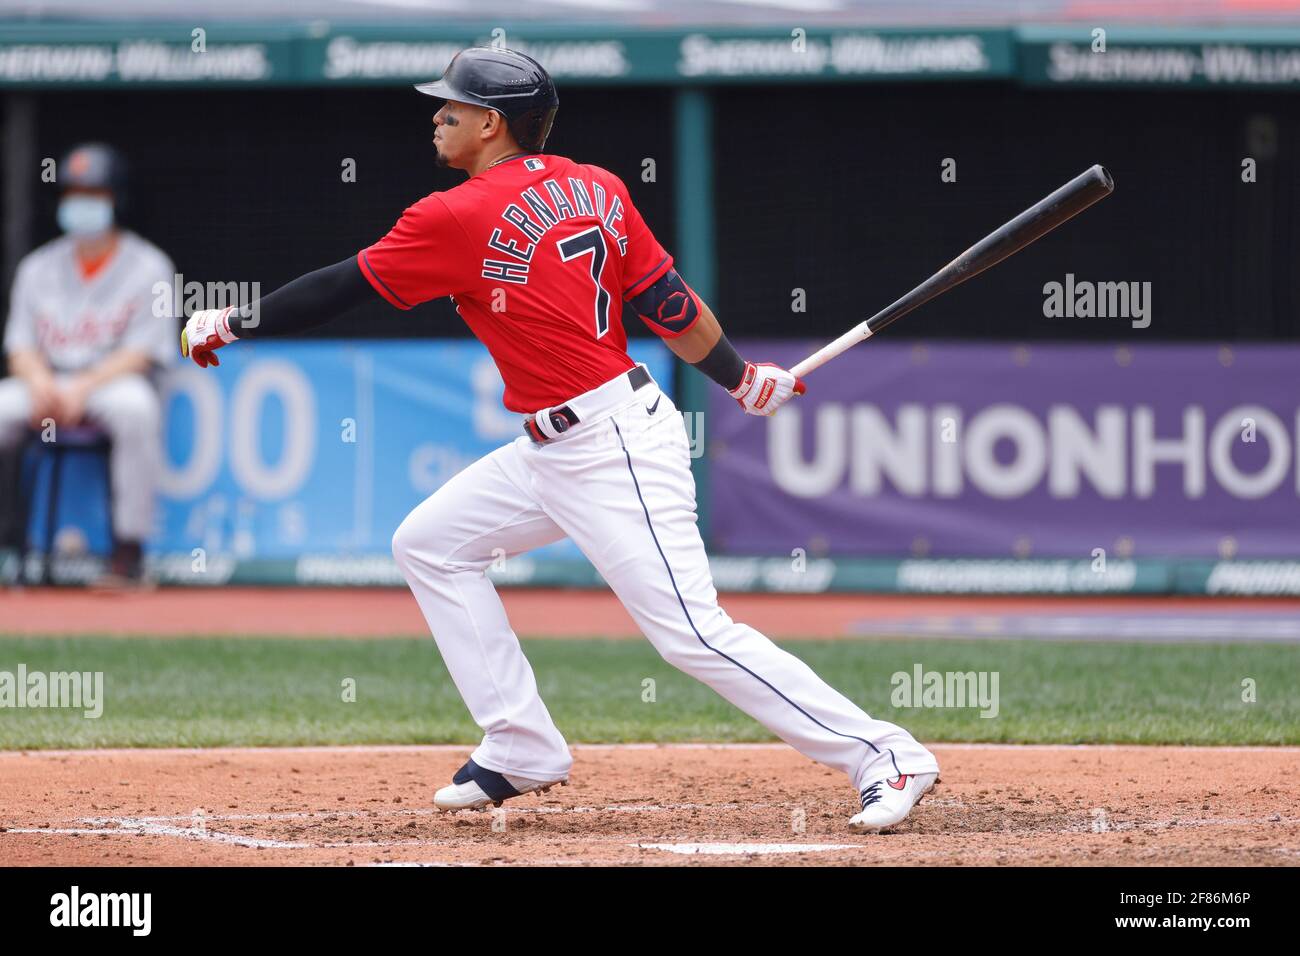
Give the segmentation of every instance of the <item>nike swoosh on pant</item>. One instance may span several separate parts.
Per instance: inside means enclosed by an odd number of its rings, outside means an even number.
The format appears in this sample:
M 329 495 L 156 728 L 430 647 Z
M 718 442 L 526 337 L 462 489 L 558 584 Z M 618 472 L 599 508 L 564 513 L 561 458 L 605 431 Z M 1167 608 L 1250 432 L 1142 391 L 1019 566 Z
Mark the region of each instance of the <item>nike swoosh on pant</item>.
M 655 414 L 656 411 L 662 397 L 662 395 L 658 396 L 653 404 L 653 405 L 647 407 L 647 412 L 651 415 Z

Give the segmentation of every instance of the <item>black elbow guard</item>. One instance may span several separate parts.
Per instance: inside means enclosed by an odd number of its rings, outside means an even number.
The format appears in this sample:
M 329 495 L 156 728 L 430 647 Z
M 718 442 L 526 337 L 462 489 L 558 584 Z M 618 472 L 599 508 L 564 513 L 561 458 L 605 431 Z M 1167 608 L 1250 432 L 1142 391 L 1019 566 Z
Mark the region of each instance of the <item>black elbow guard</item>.
M 629 303 L 643 321 L 658 334 L 665 337 L 675 337 L 687 331 L 700 315 L 699 303 L 694 293 L 686 284 L 675 269 L 670 269 L 665 275 L 643 291 L 630 299 Z

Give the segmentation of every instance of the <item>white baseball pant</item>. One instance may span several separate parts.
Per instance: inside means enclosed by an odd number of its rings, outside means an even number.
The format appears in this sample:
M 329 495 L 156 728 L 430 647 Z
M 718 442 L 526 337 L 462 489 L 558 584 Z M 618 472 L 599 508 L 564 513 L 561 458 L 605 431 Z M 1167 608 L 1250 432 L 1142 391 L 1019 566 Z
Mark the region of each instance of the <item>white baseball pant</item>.
M 157 476 L 161 460 L 161 406 L 158 392 L 144 375 L 129 374 L 117 377 L 91 392 L 87 399 L 86 418 L 103 428 L 112 440 L 110 467 L 112 490 L 114 531 L 120 539 L 143 541 L 151 535 Z M 0 449 L 14 448 L 23 438 L 31 426 L 31 403 L 27 384 L 15 377 L 0 380 Z
M 653 381 L 634 392 L 625 374 L 566 403 L 579 415 L 579 423 L 542 445 L 523 435 L 462 470 L 409 514 L 393 536 L 393 553 L 422 610 L 452 678 L 484 737 L 471 758 L 483 768 L 540 781 L 567 777 L 572 763 L 568 748 L 539 695 L 535 678 L 486 570 L 500 555 L 514 555 L 569 536 L 589 559 L 667 663 L 700 680 L 808 757 L 841 771 L 859 788 L 882 778 L 938 771 L 936 758 L 901 727 L 872 717 L 819 678 L 810 667 L 750 626 L 734 621 L 720 608 L 696 518 L 688 439 L 680 412 Z M 544 409 L 535 418 L 547 435 L 556 433 Z

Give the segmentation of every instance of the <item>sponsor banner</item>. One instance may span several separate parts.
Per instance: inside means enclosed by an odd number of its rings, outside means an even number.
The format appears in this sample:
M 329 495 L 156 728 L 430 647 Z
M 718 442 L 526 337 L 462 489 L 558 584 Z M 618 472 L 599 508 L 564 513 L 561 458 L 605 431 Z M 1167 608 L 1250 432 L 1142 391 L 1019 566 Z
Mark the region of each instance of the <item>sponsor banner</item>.
M 1256 596 L 1285 597 L 1300 596 L 1300 561 L 1222 561 L 1218 562 L 1184 562 L 1177 567 L 1175 590 L 1185 593 L 1225 596 Z
M 1091 562 L 970 559 L 818 559 L 805 561 L 803 568 L 790 559 L 712 555 L 710 564 L 716 587 L 720 592 L 811 593 L 1042 594 L 1176 594 L 1236 597 L 1300 597 L 1300 561 L 1244 561 L 1222 562 L 1141 560 L 1111 562 L 1103 574 Z M 174 586 L 406 587 L 392 556 L 377 554 L 358 555 L 312 554 L 283 559 L 238 559 L 229 554 L 209 555 L 201 566 L 188 551 L 153 556 L 146 563 L 159 584 Z M 486 573 L 498 587 L 551 587 L 604 589 L 607 585 L 587 560 L 528 555 L 517 556 Z M 105 567 L 101 557 L 56 557 L 50 578 L 54 584 L 79 585 L 90 583 Z M 0 551 L 0 585 L 19 581 L 20 561 L 15 551 Z M 41 571 L 40 554 L 29 555 L 25 581 L 36 581 Z
M 1099 573 L 1090 562 L 1048 561 L 840 559 L 800 560 L 712 555 L 709 562 L 718 591 L 799 594 L 838 593 L 1013 594 L 1154 594 L 1169 593 L 1300 596 L 1300 562 L 1236 563 L 1225 569 L 1221 564 L 1150 561 L 1113 562 L 1107 573 Z M 196 586 L 406 587 L 396 564 L 389 555 L 306 554 L 294 559 L 237 558 L 227 553 L 211 555 L 199 566 L 188 551 L 152 556 L 147 562 L 151 575 L 162 585 Z M 537 552 L 514 557 L 486 572 L 499 587 L 550 587 L 606 589 L 606 583 L 586 559 L 546 556 Z M 75 585 L 91 583 L 105 564 L 98 556 L 56 557 L 50 578 L 54 584 Z M 20 565 L 17 553 L 0 551 L 0 584 L 18 581 Z M 25 581 L 35 581 L 41 572 L 40 555 L 29 555 Z
M 181 85 L 224 86 L 289 84 L 299 80 L 295 42 L 282 27 L 237 29 L 214 26 L 211 30 L 191 25 L 61 25 L 0 25 L 0 86 L 34 87 L 167 86 Z
M 522 434 L 522 416 L 502 407 L 503 383 L 485 348 L 475 340 L 452 341 L 336 342 L 251 341 L 223 352 L 219 368 L 202 370 L 188 362 L 170 369 L 165 384 L 166 442 L 157 533 L 149 543 L 151 553 L 171 555 L 172 575 L 232 573 L 228 563 L 255 560 L 289 561 L 306 582 L 333 573 L 304 556 L 326 555 L 343 560 L 351 583 L 383 583 L 390 558 L 392 534 L 409 511 L 461 469 Z M 78 455 L 65 468 L 56 548 L 63 553 L 105 550 L 103 473 L 101 464 Z M 660 339 L 633 339 L 630 352 L 671 393 L 673 360 Z M 33 514 L 34 543 L 43 548 L 44 487 L 39 484 Z M 576 547 L 566 540 L 534 552 L 541 556 L 581 558 Z
M 423 33 L 409 30 L 398 34 L 383 28 L 340 28 L 336 33 L 303 43 L 301 66 L 304 81 L 337 85 L 391 84 L 427 80 L 441 75 L 453 56 L 465 47 L 492 45 L 493 39 L 489 32 Z M 642 80 L 650 63 L 657 63 L 670 54 L 666 40 L 620 36 L 559 36 L 511 34 L 508 46 L 539 60 L 557 82 L 615 82 L 623 80 Z
M 766 558 L 713 555 L 710 562 L 718 590 L 799 593 L 840 592 L 874 592 L 952 594 L 996 594 L 1163 593 L 1169 589 L 1172 578 L 1169 564 L 1161 561 L 1112 561 L 1103 567 L 1091 561 L 876 559 L 832 558 Z
M 237 558 L 228 553 L 209 555 L 200 564 L 189 551 L 148 556 L 146 565 L 149 576 L 160 585 L 194 587 L 253 586 L 316 587 L 407 587 L 392 555 L 309 554 L 294 558 Z M 488 567 L 487 576 L 499 586 L 602 588 L 605 584 L 585 558 L 540 557 L 535 553 L 512 557 L 497 567 Z M 57 585 L 80 586 L 92 583 L 106 568 L 106 560 L 98 555 L 55 556 L 50 569 L 50 583 Z M 28 554 L 25 574 L 18 553 L 0 549 L 0 584 L 37 581 L 42 571 L 42 555 Z
M 1102 573 L 1092 561 L 873 559 L 811 559 L 801 571 L 790 560 L 713 555 L 709 560 L 717 589 L 726 592 L 807 593 L 1042 594 L 1182 594 L 1239 597 L 1300 597 L 1300 561 L 1181 562 L 1156 560 L 1113 561 Z M 204 574 L 195 574 L 189 553 L 157 558 L 151 566 L 160 583 L 175 585 L 407 586 L 389 555 L 306 555 L 294 560 L 239 560 L 220 554 Z M 607 585 L 587 560 L 531 555 L 517 556 L 486 572 L 497 586 L 605 589 Z M 73 561 L 57 570 L 55 581 L 90 581 L 99 565 Z
M 508 45 L 538 59 L 558 81 L 661 83 L 692 82 L 907 79 L 1011 76 L 1011 35 L 1006 31 L 845 30 L 832 32 L 800 29 L 735 32 L 653 30 L 604 34 L 591 31 L 562 35 L 531 31 L 508 34 Z M 352 83 L 402 82 L 439 76 L 453 55 L 465 46 L 493 44 L 492 31 L 451 36 L 394 35 L 390 30 L 339 28 L 338 32 L 306 44 L 303 51 L 304 78 L 309 82 Z
M 711 555 L 710 566 L 718 591 L 799 594 L 835 593 L 1016 594 L 1177 594 L 1237 597 L 1300 597 L 1300 561 L 1179 561 L 1139 560 L 1110 562 L 1103 573 L 1092 561 L 959 559 L 793 559 Z M 389 554 L 308 554 L 286 559 L 237 558 L 228 553 L 210 555 L 199 565 L 190 551 L 150 556 L 147 562 L 152 577 L 164 586 L 406 587 L 399 570 Z M 549 557 L 536 552 L 511 558 L 486 572 L 496 586 L 604 589 L 608 585 L 584 558 Z M 55 557 L 50 580 L 57 585 L 90 584 L 105 567 L 101 557 L 88 555 Z M 0 550 L 0 584 L 15 584 L 21 575 L 18 553 Z M 41 571 L 41 555 L 31 554 L 24 580 L 36 581 Z
M 808 376 L 809 392 L 769 419 L 739 415 L 733 401 L 719 391 L 711 397 L 709 433 L 713 547 L 723 553 L 787 555 L 800 548 L 810 556 L 1065 558 L 1109 569 L 1130 558 L 1172 557 L 1221 559 L 1286 558 L 1300 556 L 1300 400 L 1293 383 L 1300 348 L 1278 344 L 1221 348 L 1209 345 L 1034 345 L 914 344 L 872 341 L 854 349 Z M 745 342 L 741 351 L 788 366 L 795 364 L 821 343 Z
M 737 36 L 690 33 L 679 40 L 675 68 L 677 78 L 716 81 L 754 79 L 908 79 L 1010 76 L 1012 59 L 1010 35 L 1003 31 L 988 31 L 905 33 L 848 30 L 825 34 L 754 36 Z
M 193 24 L 44 22 L 0 24 L 0 86 L 183 85 L 190 84 L 337 85 L 400 84 L 439 76 L 452 56 L 465 46 L 504 44 L 535 56 L 563 84 L 654 84 L 1010 78 L 1028 85 L 1097 85 L 1292 88 L 1300 83 L 1300 31 L 1290 28 L 1166 30 L 1121 26 L 1106 32 L 1104 51 L 1093 27 L 945 28 L 760 27 L 734 30 L 683 27 L 639 29 L 625 24 L 608 28 L 536 24 L 517 32 L 492 24 L 372 24 L 312 22 L 265 25 L 214 25 L 209 31 Z
M 1057 28 L 1023 28 L 1018 35 L 1019 75 L 1026 85 L 1205 87 L 1251 87 L 1300 88 L 1300 32 L 1281 28 L 1268 34 L 1228 30 L 1197 36 L 1184 31 L 1116 29 L 1101 39 L 1082 27 L 1065 34 Z
M 412 27 L 384 25 L 282 26 L 266 41 L 267 32 L 251 33 L 247 42 L 232 40 L 229 30 L 212 31 L 203 50 L 193 49 L 192 26 L 95 24 L 73 26 L 44 24 L 0 34 L 0 85 L 36 86 L 240 83 L 334 85 L 396 84 L 437 77 L 460 48 L 503 43 L 537 58 L 560 83 L 655 83 L 938 79 L 1011 77 L 1013 36 L 1008 30 L 881 29 L 877 30 L 759 29 L 743 31 L 538 28 L 505 35 L 499 26 Z
M 902 592 L 939 593 L 1024 593 L 1067 594 L 1161 592 L 1168 586 L 1168 575 L 1163 565 L 1158 563 L 1114 560 L 1102 565 L 1091 561 L 973 560 L 906 560 L 898 563 L 895 590 Z
M 1164 593 L 1170 589 L 1174 574 L 1164 562 L 1114 561 L 1102 574 L 1090 562 L 1032 561 L 818 559 L 805 561 L 779 558 L 752 558 L 714 555 L 709 561 L 718 591 L 777 593 L 884 592 L 993 594 Z M 406 586 L 394 560 L 384 555 L 310 554 L 294 559 L 236 559 L 221 554 L 198 574 L 188 554 L 173 554 L 155 559 L 150 566 L 160 583 L 182 585 Z M 547 555 L 538 552 L 512 557 L 486 572 L 497 586 L 604 588 L 606 583 L 586 559 Z M 68 563 L 55 578 L 60 581 L 89 580 L 89 568 L 86 564 Z

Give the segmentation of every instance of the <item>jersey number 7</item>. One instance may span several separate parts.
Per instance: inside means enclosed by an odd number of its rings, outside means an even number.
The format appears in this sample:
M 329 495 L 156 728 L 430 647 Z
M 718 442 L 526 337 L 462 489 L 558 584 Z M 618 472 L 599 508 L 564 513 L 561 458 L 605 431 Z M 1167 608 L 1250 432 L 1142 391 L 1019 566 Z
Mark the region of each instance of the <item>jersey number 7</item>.
M 569 261 L 590 252 L 592 256 L 590 273 L 596 290 L 594 306 L 596 329 L 596 338 L 601 338 L 609 329 L 609 318 L 610 296 L 599 280 L 607 257 L 607 247 L 600 226 L 596 226 L 561 241 L 557 245 L 563 261 Z

